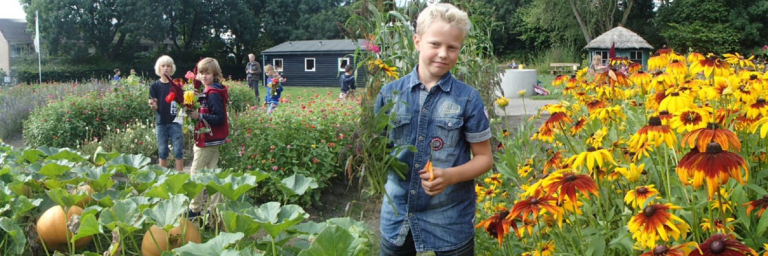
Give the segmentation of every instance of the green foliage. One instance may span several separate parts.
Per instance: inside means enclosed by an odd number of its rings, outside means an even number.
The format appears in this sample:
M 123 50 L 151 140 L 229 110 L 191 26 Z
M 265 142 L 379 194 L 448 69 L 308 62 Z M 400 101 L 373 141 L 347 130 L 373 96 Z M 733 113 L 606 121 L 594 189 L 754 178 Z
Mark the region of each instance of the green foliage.
M 90 65 L 50 64 L 42 66 L 42 76 L 43 82 L 52 82 L 56 81 L 63 82 L 72 82 L 77 81 L 84 82 L 90 80 L 91 78 L 102 79 L 108 79 L 115 73 L 113 71 L 114 67 L 110 65 Z M 30 84 L 39 82 L 38 65 L 26 65 L 24 66 L 20 66 L 16 73 L 16 77 L 19 82 Z
M 145 157 L 139 155 L 105 154 L 106 161 L 83 157 L 81 153 L 67 149 L 50 148 L 44 147 L 19 151 L 0 143 L 0 154 L 2 158 L 0 173 L 0 205 L 5 205 L 0 210 L 0 251 L 1 255 L 45 255 L 44 249 L 26 237 L 37 237 L 32 222 L 38 219 L 41 213 L 53 205 L 71 205 L 87 196 L 82 193 L 72 193 L 73 188 L 80 184 L 92 184 L 105 176 L 110 177 L 120 172 L 127 172 L 120 182 L 104 187 L 94 187 L 92 205 L 85 207 L 78 226 L 68 221 L 76 235 L 69 238 L 68 248 L 74 248 L 73 241 L 83 237 L 94 236 L 93 243 L 83 248 L 71 251 L 71 255 L 99 255 L 106 250 L 119 251 L 121 256 L 142 250 L 136 240 L 153 225 L 158 225 L 167 231 L 178 224 L 178 220 L 185 217 L 189 202 L 187 194 L 197 194 L 203 187 L 213 192 L 225 187 L 232 191 L 246 191 L 268 175 L 252 171 L 241 174 L 222 173 L 221 177 L 208 177 L 217 180 L 213 182 L 205 179 L 190 179 L 188 174 L 148 165 Z M 216 206 L 222 215 L 227 233 L 207 226 L 205 221 L 198 227 L 204 239 L 200 244 L 191 243 L 171 251 L 164 252 L 163 255 L 256 255 L 257 250 L 267 250 L 273 255 L 284 255 L 285 251 L 297 256 L 305 250 L 316 253 L 320 250 L 327 255 L 347 255 L 351 252 L 368 252 L 372 232 L 364 223 L 353 221 L 347 218 L 329 220 L 322 223 L 307 222 L 298 224 L 310 216 L 299 206 L 270 202 L 258 205 L 243 200 L 232 200 L 237 194 L 229 194 L 224 201 Z M 152 187 L 165 187 L 166 200 L 159 200 L 148 196 L 153 190 L 140 189 L 147 181 L 137 173 L 151 173 Z M 269 234 L 270 241 L 256 240 L 249 236 L 262 230 Z M 54 171 L 41 168 L 49 165 L 65 166 Z M 40 185 L 55 183 L 66 185 L 54 188 Z M 32 191 L 20 190 L 20 186 L 28 186 Z M 338 237 L 344 237 L 342 243 L 337 243 Z M 46 254 L 62 255 L 51 251 Z M 34 198 L 45 198 L 30 200 L 27 196 Z
M 227 86 L 231 104 L 227 106 L 228 113 L 240 112 L 244 112 L 249 108 L 260 104 L 263 99 L 257 99 L 253 90 L 249 87 L 248 87 L 246 82 L 236 81 L 228 81 L 223 84 Z M 262 87 L 260 91 L 265 91 Z
M 80 147 L 80 150 L 87 155 L 93 155 L 100 147 L 103 151 L 110 152 L 123 152 L 129 154 L 140 154 L 150 156 L 156 155 L 158 151 L 157 141 L 155 129 L 156 125 L 154 119 L 148 120 L 140 120 L 130 124 L 123 128 L 118 128 L 107 131 L 106 135 L 102 138 L 86 139 Z M 194 140 L 191 134 L 185 134 L 185 145 L 190 145 Z M 191 160 L 191 154 L 185 154 L 185 160 Z M 169 154 L 171 157 L 173 154 Z M 171 164 L 173 161 L 169 161 Z
M 295 197 L 286 198 L 279 188 L 281 180 L 295 174 L 314 178 L 318 185 L 319 190 L 310 190 L 302 199 L 306 203 L 319 198 L 319 191 L 327 187 L 333 179 L 340 175 L 343 165 L 337 161 L 340 151 L 349 154 L 350 136 L 354 127 L 349 126 L 357 115 L 357 108 L 354 101 L 338 101 L 334 92 L 330 91 L 325 94 L 316 94 L 306 103 L 295 103 L 296 99 L 284 93 L 284 101 L 272 115 L 268 115 L 261 108 L 231 115 L 230 134 L 231 144 L 221 148 L 220 165 L 237 170 L 264 170 L 276 179 L 267 181 L 267 185 L 258 187 L 254 193 L 260 201 L 269 200 L 294 201 Z

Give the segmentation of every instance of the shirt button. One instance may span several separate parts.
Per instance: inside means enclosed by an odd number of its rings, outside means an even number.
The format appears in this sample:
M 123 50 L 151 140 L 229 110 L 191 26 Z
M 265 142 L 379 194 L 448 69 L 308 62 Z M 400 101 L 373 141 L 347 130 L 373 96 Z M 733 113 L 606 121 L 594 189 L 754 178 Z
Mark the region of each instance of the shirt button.
M 422 112 L 425 113 L 427 112 L 427 109 L 426 108 L 422 108 Z
M 450 123 L 449 121 L 448 126 L 451 127 L 452 125 L 451 121 Z
M 416 191 L 415 190 L 411 190 L 410 193 L 412 194 L 416 194 Z
M 419 136 L 419 140 L 424 140 L 423 136 Z
M 414 167 L 418 168 L 419 166 L 420 168 L 420 164 L 415 164 Z

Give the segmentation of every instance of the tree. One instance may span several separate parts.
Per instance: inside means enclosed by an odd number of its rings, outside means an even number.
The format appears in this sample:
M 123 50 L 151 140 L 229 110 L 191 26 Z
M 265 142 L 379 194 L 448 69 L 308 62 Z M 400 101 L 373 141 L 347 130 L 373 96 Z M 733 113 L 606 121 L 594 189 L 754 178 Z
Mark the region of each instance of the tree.
M 729 52 L 739 48 L 739 43 L 742 39 L 741 31 L 736 30 L 733 24 L 737 23 L 729 18 L 737 18 L 730 15 L 732 10 L 724 0 L 677 0 L 672 2 L 667 6 L 659 9 L 657 19 L 660 26 L 660 33 L 664 38 L 669 46 L 680 51 L 684 51 L 690 48 L 696 51 L 720 53 Z

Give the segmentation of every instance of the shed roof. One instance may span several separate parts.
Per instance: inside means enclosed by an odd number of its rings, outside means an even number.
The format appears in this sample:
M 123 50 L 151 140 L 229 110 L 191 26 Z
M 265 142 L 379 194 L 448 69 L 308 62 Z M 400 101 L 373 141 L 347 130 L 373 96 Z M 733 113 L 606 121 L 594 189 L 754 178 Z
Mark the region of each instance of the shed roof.
M 615 49 L 653 49 L 653 47 L 644 39 L 634 32 L 621 26 L 618 26 L 602 34 L 588 43 L 584 48 L 587 49 L 609 49 L 614 42 L 615 44 Z
M 261 52 L 264 54 L 287 53 L 321 52 L 350 52 L 354 51 L 362 45 L 366 40 L 363 39 L 357 40 L 357 43 L 350 39 L 340 39 L 338 40 L 317 40 L 295 41 L 288 41 L 263 51 Z
M 23 43 L 33 43 L 32 35 L 26 33 L 27 26 L 27 22 L 23 20 L 9 19 L 0 19 L 0 31 L 5 38 L 8 42 Z

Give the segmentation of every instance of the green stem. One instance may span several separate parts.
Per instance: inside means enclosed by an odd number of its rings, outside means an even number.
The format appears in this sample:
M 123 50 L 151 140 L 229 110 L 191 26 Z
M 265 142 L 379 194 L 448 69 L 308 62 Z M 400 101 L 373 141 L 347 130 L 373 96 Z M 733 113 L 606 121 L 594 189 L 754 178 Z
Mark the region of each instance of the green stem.
M 271 237 L 271 241 L 272 247 L 273 256 L 277 256 L 276 251 L 275 238 L 273 237 Z
M 723 197 L 720 191 L 719 186 L 716 192 L 717 192 L 718 199 L 722 222 L 723 224 L 724 234 L 727 227 L 726 215 L 725 210 L 723 205 L 723 201 L 722 199 Z M 715 224 L 713 220 L 711 220 L 711 223 L 714 229 Z
M 576 224 L 577 222 L 577 227 L 575 228 L 577 235 L 579 239 L 578 243 L 583 243 L 584 240 L 583 239 L 581 232 L 582 226 L 578 216 L 576 213 L 578 212 L 577 209 L 577 203 L 575 202 L 571 202 L 574 204 L 572 205 L 574 212 L 573 210 L 573 214 Z M 580 253 L 579 255 L 585 255 L 583 251 L 583 248 L 580 246 L 578 249 Z
M 134 248 L 137 248 L 139 250 L 142 248 L 137 244 L 133 235 L 129 234 L 127 235 L 129 236 L 131 240 L 134 245 Z M 186 236 L 182 235 L 182 239 L 183 238 Z

